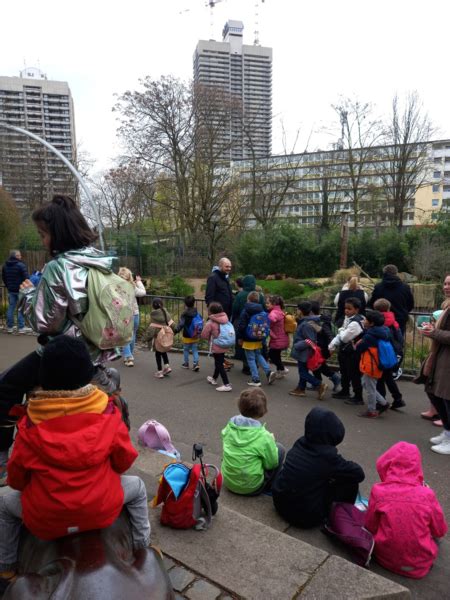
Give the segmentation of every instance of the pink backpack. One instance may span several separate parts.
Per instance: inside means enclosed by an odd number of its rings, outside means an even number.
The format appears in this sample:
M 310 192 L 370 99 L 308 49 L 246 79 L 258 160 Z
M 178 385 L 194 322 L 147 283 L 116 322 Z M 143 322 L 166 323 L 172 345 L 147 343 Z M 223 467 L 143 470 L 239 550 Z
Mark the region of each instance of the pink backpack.
M 370 561 L 374 546 L 374 539 L 372 535 L 365 527 L 366 514 L 352 504 L 343 502 L 334 502 L 327 521 L 323 527 L 323 532 L 337 539 L 349 548 L 355 562 L 361 566 L 367 567 Z
M 157 421 L 155 420 L 148 420 L 139 428 L 138 435 L 138 440 L 140 444 L 146 447 L 172 455 L 176 457 L 180 456 L 179 452 L 175 448 L 172 443 L 170 435 L 166 427 Z

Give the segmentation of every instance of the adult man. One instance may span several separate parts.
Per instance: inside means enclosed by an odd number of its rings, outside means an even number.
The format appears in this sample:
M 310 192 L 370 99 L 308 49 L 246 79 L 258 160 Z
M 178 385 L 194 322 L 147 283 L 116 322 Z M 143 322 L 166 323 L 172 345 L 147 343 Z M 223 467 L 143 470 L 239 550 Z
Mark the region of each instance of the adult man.
M 222 306 L 225 313 L 231 318 L 233 300 L 233 296 L 229 280 L 229 276 L 232 266 L 230 259 L 224 257 L 219 260 L 218 266 L 213 268 L 212 274 L 208 277 L 205 295 L 205 301 L 207 306 L 212 302 L 219 302 Z
M 28 279 L 27 267 L 22 261 L 21 253 L 17 250 L 11 250 L 9 259 L 5 263 L 2 269 L 2 279 L 8 291 L 8 298 L 9 304 L 7 312 L 7 323 L 8 333 L 14 333 L 14 314 L 19 296 L 19 289 L 22 282 Z M 18 329 L 19 333 L 24 333 L 32 330 L 26 326 L 23 315 L 21 311 L 18 312 Z
M 395 316 L 404 337 L 409 313 L 414 307 L 414 298 L 409 286 L 402 281 L 398 275 L 398 269 L 395 265 L 389 264 L 384 267 L 382 281 L 375 285 L 372 295 L 368 303 L 368 307 L 372 308 L 375 301 L 380 298 L 384 298 L 390 301 L 391 305 L 391 309 Z

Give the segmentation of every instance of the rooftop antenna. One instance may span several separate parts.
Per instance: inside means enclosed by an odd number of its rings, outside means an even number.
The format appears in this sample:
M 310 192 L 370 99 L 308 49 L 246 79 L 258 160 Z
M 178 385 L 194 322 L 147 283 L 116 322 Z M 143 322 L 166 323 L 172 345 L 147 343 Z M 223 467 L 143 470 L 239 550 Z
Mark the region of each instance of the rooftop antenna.
M 255 0 L 255 6 L 254 4 L 255 11 L 254 24 L 255 28 L 254 33 L 254 45 L 260 45 L 259 34 L 259 17 L 260 5 L 264 3 L 266 1 L 264 0 Z
M 217 3 L 224 1 L 222 0 L 206 0 L 205 5 L 210 7 L 210 39 L 214 39 L 214 7 L 215 7 Z

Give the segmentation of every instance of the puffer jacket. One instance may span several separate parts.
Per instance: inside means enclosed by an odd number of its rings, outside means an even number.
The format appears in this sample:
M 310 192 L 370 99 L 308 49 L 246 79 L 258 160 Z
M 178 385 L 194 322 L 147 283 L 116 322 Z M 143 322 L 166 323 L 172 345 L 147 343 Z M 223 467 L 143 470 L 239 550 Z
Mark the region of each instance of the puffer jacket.
M 219 336 L 220 332 L 220 324 L 226 324 L 229 320 L 227 314 L 224 312 L 216 314 L 210 314 L 201 334 L 201 338 L 208 340 L 213 340 Z M 229 348 L 225 348 L 215 345 L 213 342 L 211 348 L 212 353 L 218 354 L 227 352 Z
M 270 323 L 270 340 L 269 347 L 276 350 L 280 349 L 282 350 L 289 347 L 289 335 L 284 331 L 285 315 L 280 306 L 274 305 L 268 315 Z
M 384 568 L 410 578 L 422 578 L 429 572 L 438 553 L 438 547 L 433 538 L 442 538 L 448 530 L 442 509 L 433 491 L 424 485 L 420 451 L 416 445 L 401 441 L 395 444 L 381 456 L 377 460 L 376 466 L 381 482 L 374 485 L 371 491 L 365 525 L 368 530 L 374 535 L 375 543 L 374 553 L 377 560 Z
M 2 278 L 6 287 L 10 293 L 18 293 L 21 283 L 28 278 L 27 268 L 23 262 L 18 260 L 16 256 L 11 256 L 5 263 L 2 269 Z
M 307 316 L 300 319 L 294 336 L 291 357 L 300 362 L 306 363 L 313 351 L 310 345 L 305 341 L 306 339 L 310 340 L 314 343 L 317 343 L 317 335 L 321 328 L 320 323 L 320 316 Z

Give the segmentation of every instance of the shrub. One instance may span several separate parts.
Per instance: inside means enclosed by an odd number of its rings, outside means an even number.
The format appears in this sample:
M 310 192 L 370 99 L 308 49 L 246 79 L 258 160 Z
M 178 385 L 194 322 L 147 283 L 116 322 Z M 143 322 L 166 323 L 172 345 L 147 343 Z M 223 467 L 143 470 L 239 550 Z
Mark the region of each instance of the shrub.
M 194 293 L 194 288 L 189 284 L 179 275 L 174 275 L 167 283 L 167 288 L 168 294 L 179 297 L 183 297 Z

